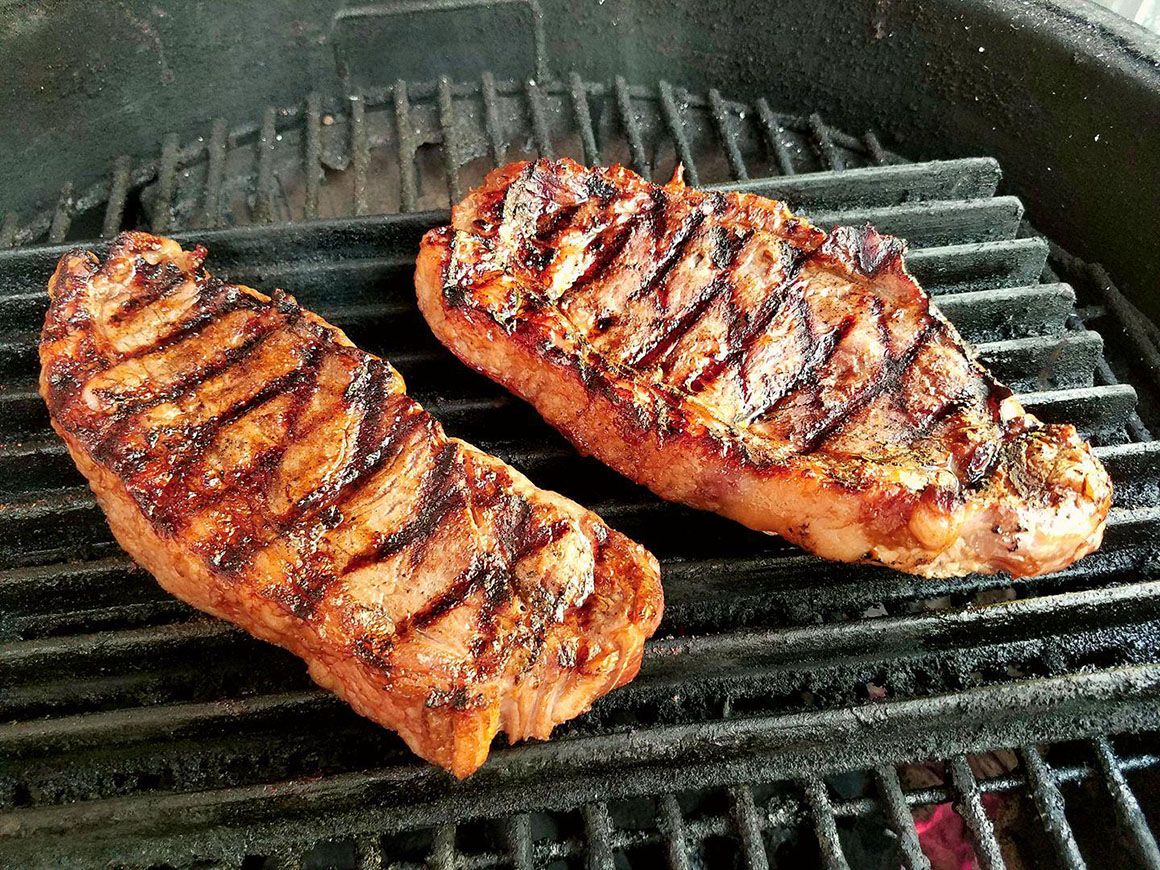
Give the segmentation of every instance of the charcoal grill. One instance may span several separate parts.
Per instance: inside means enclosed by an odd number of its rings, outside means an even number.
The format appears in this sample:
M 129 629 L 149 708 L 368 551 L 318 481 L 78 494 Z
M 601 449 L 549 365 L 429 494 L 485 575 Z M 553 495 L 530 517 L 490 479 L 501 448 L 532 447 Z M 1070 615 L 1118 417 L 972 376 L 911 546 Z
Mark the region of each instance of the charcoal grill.
M 929 867 L 918 832 L 932 809 L 952 805 L 980 866 L 1160 866 L 1154 828 L 1160 815 L 1160 473 L 1157 330 L 1100 266 L 1071 255 L 1035 229 L 1059 218 L 999 193 L 1001 163 L 987 157 L 911 162 L 935 149 L 883 146 L 875 132 L 838 126 L 740 81 L 736 96 L 675 63 L 668 79 L 582 75 L 551 76 L 545 55 L 553 18 L 532 4 L 425 3 L 336 12 L 330 33 L 344 87 L 238 118 L 209 118 L 200 134 L 164 134 L 151 153 L 127 144 L 97 181 L 79 159 L 51 207 L 38 213 L 32 184 L 10 188 L 33 206 L 4 218 L 0 249 L 0 710 L 0 863 L 5 866 L 478 867 Z M 401 369 L 413 394 L 457 436 L 467 438 L 595 510 L 655 551 L 663 563 L 668 611 L 638 678 L 542 743 L 496 747 L 488 765 L 463 784 L 413 758 L 399 740 L 311 685 L 299 660 L 172 600 L 120 552 L 35 395 L 35 345 L 47 277 L 62 252 L 81 239 L 90 247 L 131 226 L 206 244 L 212 271 L 261 288 L 283 287 Z M 1118 491 L 1103 550 L 1063 572 L 1043 578 L 976 577 L 929 581 L 871 568 L 827 564 L 721 519 L 664 503 L 572 450 L 528 408 L 455 361 L 428 333 L 414 305 L 411 277 L 419 237 L 492 165 L 539 155 L 622 163 L 661 179 L 682 162 L 689 182 L 782 197 L 823 225 L 870 222 L 911 242 L 907 264 L 985 360 L 1041 419 L 1076 422 L 1113 473 Z M 432 14 L 447 28 L 512 28 L 527 56 L 450 59 L 416 49 L 383 60 L 376 39 L 423 34 Z M 1024 175 L 1009 187 L 1045 200 Z

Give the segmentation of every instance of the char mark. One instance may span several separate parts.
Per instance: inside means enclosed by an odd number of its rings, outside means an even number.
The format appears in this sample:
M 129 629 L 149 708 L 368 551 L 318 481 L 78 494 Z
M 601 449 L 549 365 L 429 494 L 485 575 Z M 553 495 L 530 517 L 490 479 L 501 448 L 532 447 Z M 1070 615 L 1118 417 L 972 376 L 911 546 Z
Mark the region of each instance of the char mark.
M 449 586 L 397 625 L 390 644 L 392 649 L 414 631 L 423 630 L 463 603 L 478 590 L 483 592 L 477 632 L 472 640 L 471 648 L 480 676 L 493 672 L 503 656 L 497 654 L 497 625 L 496 612 L 513 594 L 514 564 L 557 540 L 570 528 L 566 519 L 532 527 L 533 515 L 528 504 L 521 499 L 518 507 L 508 513 L 515 518 L 510 530 L 518 540 L 504 552 L 479 552 L 473 556 L 471 565 L 464 569 Z M 531 609 L 530 625 L 534 633 L 526 642 L 530 660 L 536 660 L 544 641 L 548 615 L 556 609 L 548 602 L 543 602 L 544 607 Z
M 799 390 L 814 380 L 819 372 L 827 366 L 841 342 L 857 322 L 855 315 L 848 315 L 835 327 L 820 335 L 815 333 L 811 324 L 812 318 L 803 296 L 797 299 L 803 324 L 800 334 L 804 336 L 805 346 L 803 355 L 806 359 L 803 365 L 787 383 L 773 395 L 766 397 L 764 405 L 750 411 L 744 422 L 750 423 L 769 416 L 777 411 Z
M 421 483 L 417 503 L 412 511 L 412 517 L 394 532 L 379 536 L 373 544 L 354 556 L 343 569 L 343 574 L 349 574 L 366 566 L 386 559 L 412 546 L 416 546 L 415 561 L 421 558 L 431 535 L 446 516 L 456 509 L 466 506 L 467 500 L 460 475 L 454 473 L 460 459 L 458 446 L 447 442 L 439 451 Z
M 694 394 L 701 391 L 723 372 L 740 361 L 755 340 L 765 332 L 784 308 L 791 296 L 790 292 L 808 259 L 807 253 L 782 241 L 782 252 L 787 264 L 778 285 L 771 289 L 752 319 L 746 324 L 735 318 L 727 337 L 729 351 L 713 361 L 694 380 L 688 389 Z
M 977 400 L 969 391 L 965 391 L 951 398 L 944 398 L 919 424 L 915 426 L 910 441 L 916 441 L 928 435 L 943 423 L 971 406 Z
M 645 368 L 653 364 L 671 349 L 701 318 L 713 303 L 724 293 L 732 288 L 732 284 L 726 275 L 719 275 L 704 286 L 696 299 L 668 329 L 655 338 L 653 342 L 642 347 L 629 364 L 634 367 Z
M 732 270 L 738 255 L 752 232 L 748 231 L 733 236 L 723 229 L 714 227 L 710 230 L 714 239 L 714 253 L 712 257 L 715 267 L 721 271 L 710 281 L 667 331 L 662 332 L 653 342 L 642 347 L 630 364 L 637 367 L 647 367 L 662 357 L 688 332 L 696 325 L 716 300 L 733 289 Z
M 186 430 L 183 444 L 184 454 L 175 466 L 169 479 L 159 495 L 154 491 L 144 492 L 142 487 L 133 487 L 139 493 L 138 504 L 164 530 L 171 532 L 176 530 L 188 516 L 181 494 L 191 489 L 187 483 L 188 476 L 196 473 L 196 467 L 221 431 L 247 414 L 297 386 L 318 373 L 325 347 L 324 340 L 316 338 L 296 368 L 273 380 L 251 396 L 235 403 L 213 418 Z M 130 477 L 142 459 L 131 457 L 129 464 L 133 467 L 113 467 L 123 477 Z
M 156 336 L 153 342 L 147 343 L 120 357 L 121 361 L 133 359 L 155 351 L 167 350 L 186 340 L 189 336 L 213 320 L 239 310 L 259 311 L 267 305 L 234 285 L 225 285 L 217 277 L 207 276 L 199 291 L 199 298 L 188 316 L 169 332 Z
M 581 206 L 575 205 L 561 206 L 552 214 L 541 217 L 538 223 L 535 240 L 542 245 L 553 246 L 559 235 L 568 228 Z
M 280 521 L 284 529 L 301 526 L 318 510 L 328 506 L 339 507 L 379 470 L 394 458 L 412 433 L 421 426 L 434 427 L 434 419 L 406 396 L 399 396 L 388 402 L 383 401 L 377 413 L 381 416 L 389 406 L 394 415 L 385 432 L 378 438 L 371 440 L 372 428 L 368 425 L 366 429 L 360 428 L 354 455 L 328 484 L 319 487 L 298 501 Z M 364 431 L 368 440 L 363 442 Z
M 888 359 L 882 366 L 877 377 L 871 380 L 861 391 L 842 406 L 831 412 L 804 439 L 802 453 L 811 453 L 816 451 L 856 413 L 869 405 L 877 397 L 895 386 L 914 362 L 921 351 L 935 335 L 941 333 L 943 322 L 928 315 L 927 321 L 911 346 L 903 354 Z
M 291 325 L 302 314 L 298 309 L 288 317 L 281 312 L 267 309 L 268 316 L 256 318 L 244 327 L 247 336 L 240 344 L 227 350 L 212 362 L 198 367 L 157 393 L 138 400 L 130 399 L 119 406 L 113 418 L 117 422 L 176 398 L 194 389 L 209 379 L 223 374 L 239 364 L 267 339 L 283 328 Z
M 629 295 L 632 300 L 643 298 L 664 282 L 669 274 L 680 261 L 686 249 L 704 222 L 706 217 L 704 211 L 698 208 L 688 217 L 674 235 L 669 248 L 658 261 L 656 265 L 636 289 Z
M 599 170 L 593 170 L 585 180 L 585 187 L 590 195 L 596 197 L 602 206 L 607 207 L 615 197 L 617 193 L 617 187 L 605 178 Z
M 136 257 L 134 266 L 135 274 L 145 280 L 146 286 L 142 291 L 133 295 L 116 311 L 108 318 L 111 324 L 118 325 L 138 311 L 167 297 L 183 284 L 187 276 L 172 260 L 161 261 L 154 265 L 140 257 Z
M 600 280 L 616 260 L 627 245 L 634 231 L 634 225 L 629 223 L 612 230 L 607 230 L 599 238 L 601 246 L 592 262 L 576 281 L 560 295 L 560 303 Z

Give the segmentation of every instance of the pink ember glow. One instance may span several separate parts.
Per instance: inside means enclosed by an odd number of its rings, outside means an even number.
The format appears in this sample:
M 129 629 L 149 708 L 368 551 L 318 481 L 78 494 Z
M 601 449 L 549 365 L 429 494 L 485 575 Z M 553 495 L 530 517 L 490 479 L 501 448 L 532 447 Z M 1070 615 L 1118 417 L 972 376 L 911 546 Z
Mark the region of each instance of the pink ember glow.
M 915 826 L 921 848 L 931 863 L 933 870 L 973 870 L 978 866 L 968 830 L 962 818 L 954 810 L 951 802 L 936 805 L 933 809 L 920 810 L 915 816 Z M 996 795 L 983 795 L 983 802 L 988 815 L 993 817 L 996 806 L 1002 800 Z

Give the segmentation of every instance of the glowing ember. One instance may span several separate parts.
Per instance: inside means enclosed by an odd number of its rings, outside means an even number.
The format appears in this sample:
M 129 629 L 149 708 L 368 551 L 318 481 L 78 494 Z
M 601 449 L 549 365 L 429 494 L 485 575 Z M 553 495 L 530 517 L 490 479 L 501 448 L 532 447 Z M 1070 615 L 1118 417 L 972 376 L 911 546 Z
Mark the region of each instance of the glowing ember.
M 962 818 L 955 812 L 951 803 L 947 802 L 931 808 L 924 808 L 915 812 L 915 826 L 921 848 L 931 864 L 933 870 L 974 870 L 978 866 L 968 830 Z M 997 804 L 1001 802 L 995 795 L 983 795 L 983 802 L 989 816 L 993 816 Z

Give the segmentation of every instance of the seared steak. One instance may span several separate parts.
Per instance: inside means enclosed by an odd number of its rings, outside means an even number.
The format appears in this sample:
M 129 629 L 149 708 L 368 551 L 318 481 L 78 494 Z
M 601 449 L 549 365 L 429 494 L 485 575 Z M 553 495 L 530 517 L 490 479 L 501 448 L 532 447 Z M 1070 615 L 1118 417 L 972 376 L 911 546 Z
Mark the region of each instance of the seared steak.
M 752 195 L 692 191 L 677 178 L 666 186 L 653 185 L 621 167 L 586 169 L 566 159 L 497 169 L 453 211 L 452 225 L 426 235 L 415 276 L 420 306 L 434 331 L 459 357 L 529 401 L 580 449 L 669 499 L 724 514 L 758 530 L 776 533 L 828 559 L 881 564 L 931 577 L 1003 570 L 1022 576 L 1057 570 L 1099 547 L 1112 495 L 1108 475 L 1071 425 L 1042 425 L 987 373 L 903 266 L 903 244 L 870 228 L 823 232 L 776 202 Z
M 586 710 L 594 700 L 637 674 L 644 640 L 656 629 L 662 606 L 657 563 L 649 553 L 570 500 L 535 487 L 505 463 L 445 434 L 438 422 L 405 394 L 402 378 L 386 361 L 356 349 L 342 333 L 279 292 L 272 297 L 221 282 L 201 268 L 206 252 L 140 232 L 119 236 L 103 265 L 89 252 L 66 253 L 50 283 L 51 304 L 41 340 L 41 389 L 56 427 L 95 493 L 121 546 L 174 594 L 304 658 L 315 681 L 345 698 L 357 711 L 400 733 L 415 752 L 463 777 L 482 764 L 498 728 L 514 739 L 548 736 L 554 725 Z

